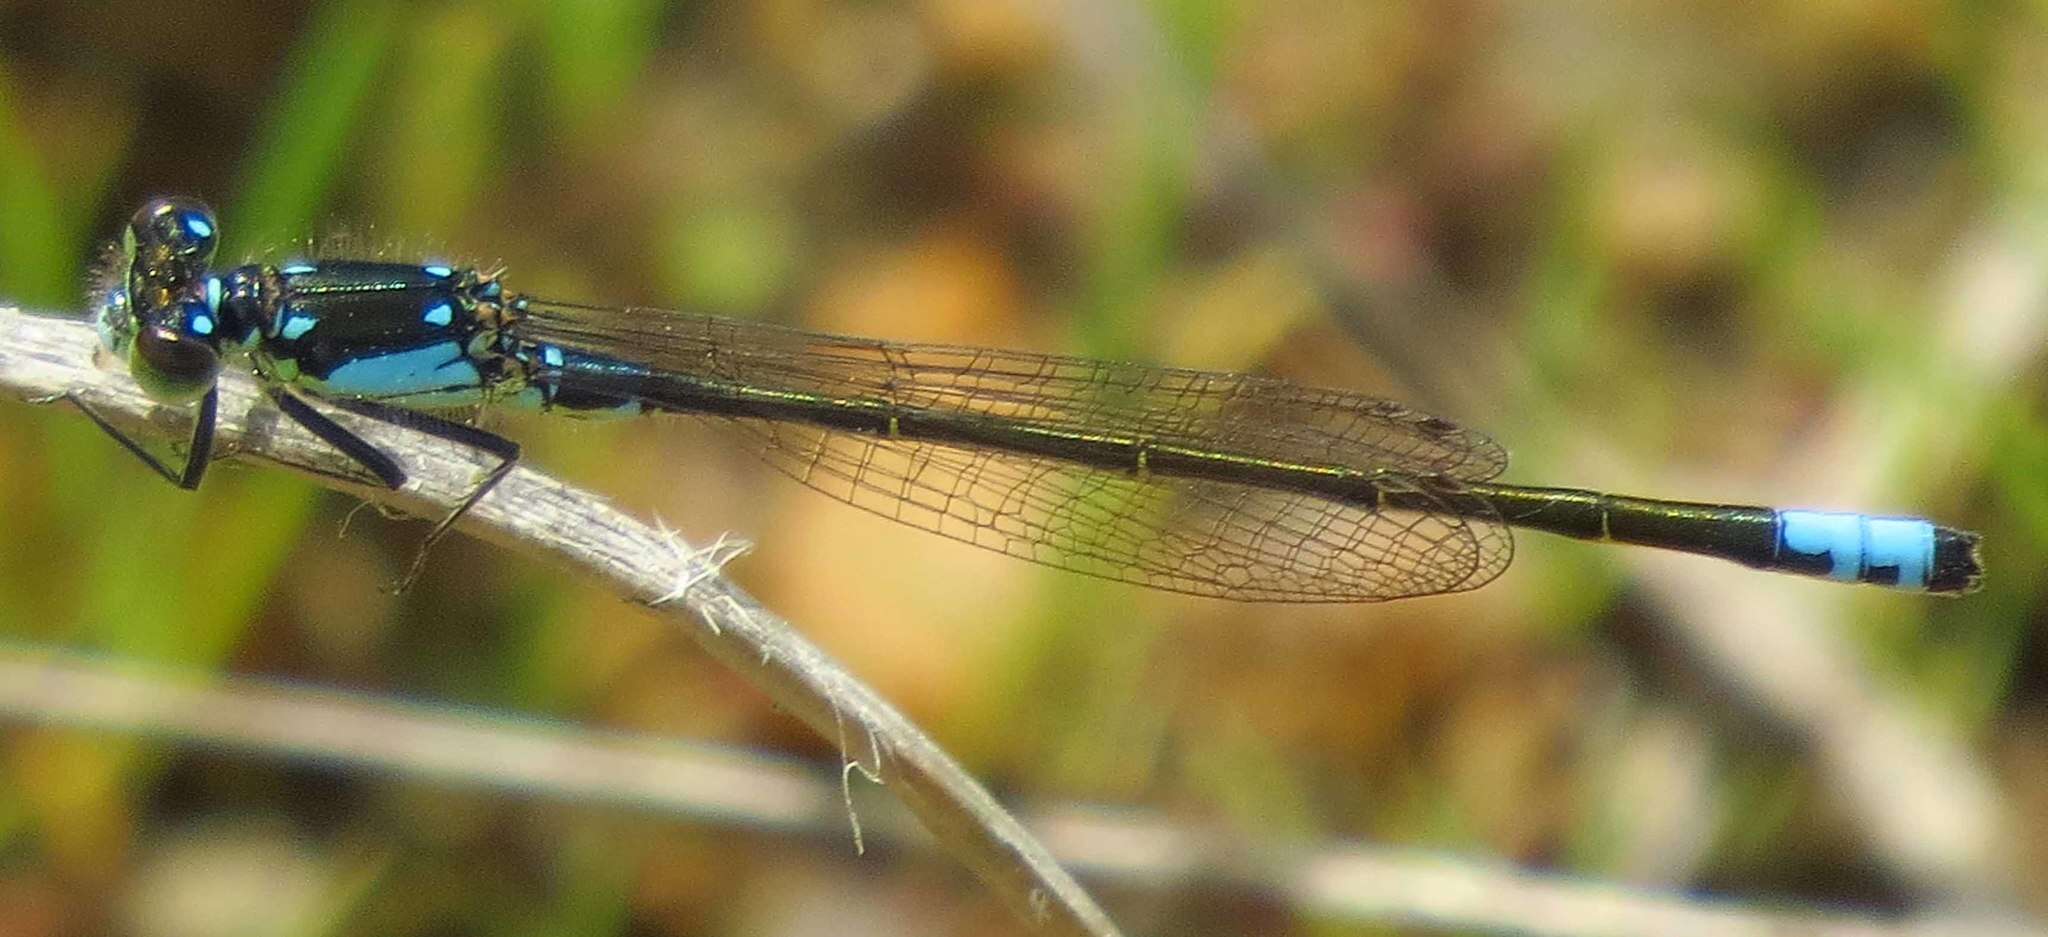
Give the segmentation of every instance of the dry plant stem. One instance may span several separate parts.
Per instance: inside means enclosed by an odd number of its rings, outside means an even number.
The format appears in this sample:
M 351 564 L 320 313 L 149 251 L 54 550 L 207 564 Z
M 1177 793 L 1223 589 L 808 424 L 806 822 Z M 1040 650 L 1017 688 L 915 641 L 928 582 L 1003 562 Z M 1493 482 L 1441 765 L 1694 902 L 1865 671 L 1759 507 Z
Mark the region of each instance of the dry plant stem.
M 464 517 L 459 526 L 465 533 L 544 557 L 610 583 L 619 595 L 674 618 L 711 655 L 738 671 L 856 761 L 862 774 L 887 787 L 913 811 L 945 848 L 966 863 L 1041 933 L 1107 936 L 1118 932 L 1104 913 L 1033 837 L 928 737 L 784 621 L 716 573 L 715 564 L 679 541 L 610 507 L 604 500 L 521 466 Z M 403 464 L 411 479 L 400 492 L 343 480 L 358 474 L 348 459 L 269 407 L 248 375 L 230 374 L 222 379 L 217 452 L 292 468 L 359 497 L 425 517 L 445 516 L 494 463 L 492 457 L 419 433 L 342 413 L 329 414 Z M 37 400 L 76 394 L 115 425 L 150 438 L 183 438 L 189 415 L 151 402 L 126 375 L 94 366 L 95 335 L 81 322 L 31 316 L 0 306 L 0 387 L 19 399 Z
M 180 744 L 305 760 L 456 785 L 477 785 L 585 804 L 610 804 L 767 835 L 792 835 L 844 841 L 845 817 L 837 779 L 802 765 L 725 748 L 444 707 L 427 706 L 255 679 L 175 671 L 68 652 L 0 646 L 0 719 L 152 736 Z M 1238 832 L 1189 826 L 1131 809 L 1068 805 L 1020 814 L 1069 869 L 1130 889 L 1189 894 L 1244 894 L 1323 919 L 1379 925 L 1552 937 L 1630 937 L 1647 934 L 1692 937 L 2045 937 L 2035 921 L 1953 909 L 1892 915 L 1720 899 L 1519 870 L 1483 860 L 1337 841 L 1257 845 Z M 865 819 L 871 844 L 920 850 L 930 844 L 903 814 L 876 806 Z

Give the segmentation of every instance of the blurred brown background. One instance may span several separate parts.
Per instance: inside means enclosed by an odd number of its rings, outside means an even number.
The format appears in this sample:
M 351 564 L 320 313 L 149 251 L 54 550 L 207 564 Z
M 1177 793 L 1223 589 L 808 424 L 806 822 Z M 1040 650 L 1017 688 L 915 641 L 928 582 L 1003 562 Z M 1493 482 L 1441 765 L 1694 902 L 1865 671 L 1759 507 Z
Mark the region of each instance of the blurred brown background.
M 2041 615 L 2048 541 L 2048 437 L 2040 375 L 2048 237 L 2048 21 L 2040 4 L 1632 4 L 935 0 L 855 3 L 397 2 L 0 4 L 0 300 L 75 311 L 93 254 L 144 197 L 182 192 L 212 203 L 234 260 L 339 230 L 388 253 L 505 264 L 514 287 L 563 298 L 670 306 L 900 339 L 954 341 L 1268 373 L 1387 395 L 1493 434 L 1518 456 L 1509 479 L 1663 496 L 1923 515 L 1986 534 L 1988 588 L 1954 602 L 1787 579 L 1525 534 L 1508 574 L 1472 595 L 1348 607 L 1249 606 L 1166 595 L 1045 570 L 895 526 L 802 489 L 686 421 L 594 426 L 491 413 L 538 464 L 703 540 L 728 530 L 758 547 L 727 570 L 912 715 L 1012 804 L 1100 804 L 1237 845 L 1372 849 L 1734 903 L 1731 910 L 1880 920 L 1940 908 L 2040 910 L 2048 894 L 2048 685 Z M 0 934 L 993 934 L 1023 929 L 948 858 L 894 844 L 856 857 L 844 825 L 788 830 L 605 802 L 531 785 L 483 785 L 184 738 L 55 725 L 53 694 L 16 671 L 0 736 Z M 352 513 L 354 502 L 274 470 L 223 464 L 196 496 L 162 484 L 70 412 L 0 404 L 0 663 L 26 668 L 51 654 L 182 688 L 230 674 L 284 681 L 317 714 L 324 687 L 413 704 L 421 719 L 491 713 L 799 757 L 830 785 L 840 755 L 650 618 L 555 571 L 460 537 L 440 549 L 419 589 L 385 595 L 426 525 Z M 1127 875 L 1088 879 L 1133 934 L 1407 934 L 1448 925 L 1339 909 L 1272 886 Z

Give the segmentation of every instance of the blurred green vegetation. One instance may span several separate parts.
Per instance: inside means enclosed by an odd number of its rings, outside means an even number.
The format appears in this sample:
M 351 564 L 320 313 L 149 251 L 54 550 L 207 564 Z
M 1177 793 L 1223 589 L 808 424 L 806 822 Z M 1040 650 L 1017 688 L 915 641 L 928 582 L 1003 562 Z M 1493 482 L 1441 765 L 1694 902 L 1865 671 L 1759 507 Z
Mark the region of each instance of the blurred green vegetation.
M 340 230 L 365 249 L 505 264 L 519 288 L 570 298 L 700 309 L 835 330 L 1256 370 L 1383 393 L 1491 432 L 1517 453 L 1516 481 L 1927 515 L 1986 534 L 1991 575 L 1985 593 L 1951 603 L 1838 588 L 1815 600 L 1854 622 L 1863 666 L 1980 754 L 2012 797 L 2017 841 L 2048 842 L 2048 698 L 2041 610 L 2048 539 L 2048 435 L 2039 376 L 2042 265 L 2048 256 L 2048 25 L 2038 4 L 1716 6 L 1155 2 L 1046 5 L 976 0 L 668 6 L 635 0 L 159 4 L 0 3 L 0 299 L 75 310 L 98 245 L 144 197 L 182 192 L 214 203 L 232 256 L 284 250 Z M 1616 551 L 1527 536 L 1508 575 L 1472 596 L 1350 608 L 1273 608 L 1187 600 L 1053 573 L 903 530 L 806 492 L 692 426 L 576 426 L 491 414 L 540 464 L 704 539 L 730 529 L 760 545 L 730 570 L 920 720 L 1001 791 L 1133 804 L 1272 837 L 1363 837 L 1630 881 L 1854 907 L 1897 907 L 1910 893 L 1843 816 L 1807 752 L 1683 665 Z M 447 545 L 414 593 L 385 595 L 425 525 L 352 512 L 350 501 L 274 471 L 221 466 L 197 495 L 166 487 L 69 412 L 0 405 L 0 636 L 207 671 L 248 672 L 836 758 L 836 753 L 636 612 L 540 566 L 469 541 Z M 220 842 L 251 863 L 282 848 L 305 885 L 292 933 L 760 933 L 773 918 L 763 888 L 868 890 L 874 875 L 932 876 L 876 858 L 831 865 L 817 844 L 734 837 L 470 790 L 439 790 L 108 737 L 11 727 L 0 738 L 0 905 L 37 909 L 25 934 L 178 933 L 157 875 L 183 852 Z M 1702 752 L 1699 830 L 1681 846 L 1651 849 L 1622 768 L 1675 721 Z M 1224 900 L 1117 903 L 1158 933 L 1350 933 Z M 1974 320 L 1970 298 L 2032 288 L 2020 323 Z M 914 903 L 982 901 L 957 874 Z M 2038 902 L 2048 881 L 2031 872 L 2016 887 Z M 1817 446 L 1846 432 L 1869 448 Z

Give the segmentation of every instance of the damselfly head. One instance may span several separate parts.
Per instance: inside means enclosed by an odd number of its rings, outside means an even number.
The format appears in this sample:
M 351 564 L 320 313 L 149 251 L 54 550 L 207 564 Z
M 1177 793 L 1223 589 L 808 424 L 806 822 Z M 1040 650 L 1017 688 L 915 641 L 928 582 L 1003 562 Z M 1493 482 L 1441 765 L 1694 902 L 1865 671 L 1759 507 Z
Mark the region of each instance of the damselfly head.
M 105 350 L 126 364 L 130 373 L 152 397 L 167 403 L 190 402 L 211 388 L 221 368 L 219 282 L 208 270 L 217 247 L 218 231 L 211 210 L 197 200 L 167 196 L 149 201 L 132 216 L 120 244 L 108 250 L 90 293 L 95 326 Z

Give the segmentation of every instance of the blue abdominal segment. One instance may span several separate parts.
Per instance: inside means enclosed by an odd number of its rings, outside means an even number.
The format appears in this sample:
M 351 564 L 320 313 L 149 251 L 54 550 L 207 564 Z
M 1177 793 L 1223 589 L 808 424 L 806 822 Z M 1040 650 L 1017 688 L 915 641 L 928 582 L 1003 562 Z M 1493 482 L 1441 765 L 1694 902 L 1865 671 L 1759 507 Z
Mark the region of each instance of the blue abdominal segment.
M 623 418 L 641 415 L 646 408 L 638 392 L 648 382 L 649 368 L 616 359 L 549 344 L 532 345 L 532 358 L 538 365 L 531 379 L 532 386 L 521 399 L 543 409 L 556 410 L 587 418 Z
M 1779 512 L 1778 540 L 1782 559 L 1787 563 L 1816 569 L 1825 568 L 1824 576 L 1841 581 L 1873 583 L 1913 590 L 1926 589 L 1936 562 L 1937 537 L 1934 524 L 1913 518 L 1882 518 L 1850 513 L 1787 510 Z

